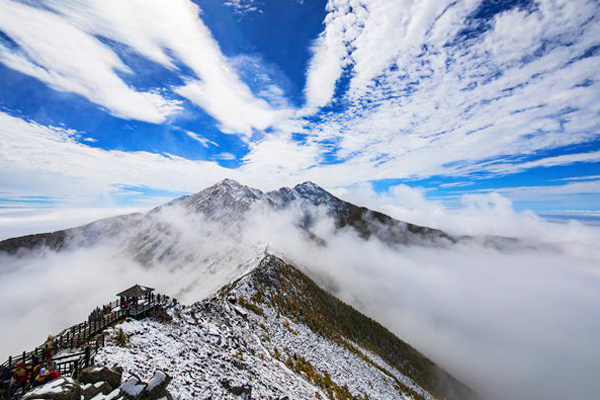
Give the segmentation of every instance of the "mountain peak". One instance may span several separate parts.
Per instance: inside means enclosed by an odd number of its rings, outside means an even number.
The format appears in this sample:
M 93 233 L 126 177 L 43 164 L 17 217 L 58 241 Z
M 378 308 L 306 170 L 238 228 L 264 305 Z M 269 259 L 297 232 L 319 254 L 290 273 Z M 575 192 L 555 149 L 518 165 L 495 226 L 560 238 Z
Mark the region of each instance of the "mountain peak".
M 302 183 L 295 186 L 294 188 L 296 191 L 309 192 L 326 192 L 324 189 L 315 183 L 311 181 L 306 181 Z
M 244 185 L 233 179 L 229 178 L 226 178 L 222 180 L 211 186 L 211 188 L 226 188 L 230 189 L 239 190 L 248 187 Z
M 244 186 L 235 180 L 230 178 L 226 178 L 216 183 L 214 186 L 228 185 L 229 186 Z
M 217 183 L 201 192 L 199 193 L 207 192 L 225 192 L 230 194 L 237 198 L 249 196 L 250 197 L 260 197 L 261 191 L 257 189 L 250 187 L 240 183 L 233 179 L 227 178 L 217 182 Z

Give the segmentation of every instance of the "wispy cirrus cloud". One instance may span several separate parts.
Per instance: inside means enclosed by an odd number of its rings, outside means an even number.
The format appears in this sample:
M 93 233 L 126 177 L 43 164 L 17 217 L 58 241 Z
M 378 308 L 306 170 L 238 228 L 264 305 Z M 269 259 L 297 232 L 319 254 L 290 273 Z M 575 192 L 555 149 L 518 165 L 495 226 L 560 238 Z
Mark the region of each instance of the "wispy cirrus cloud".
M 308 72 L 307 99 L 314 104 L 325 104 L 333 98 L 333 84 L 347 89 L 338 96 L 336 109 L 320 115 L 320 120 L 308 124 L 307 131 L 316 146 L 328 145 L 326 151 L 338 162 L 363 164 L 363 179 L 441 175 L 465 175 L 474 172 L 508 173 L 544 165 L 592 162 L 589 153 L 544 158 L 542 151 L 590 142 L 598 138 L 600 130 L 599 106 L 600 86 L 596 71 L 599 62 L 600 10 L 596 2 L 573 2 L 556 0 L 541 2 L 501 3 L 495 4 L 476 1 L 450 2 L 330 2 L 324 30 L 314 47 L 315 54 Z M 313 88 L 319 95 L 308 95 Z M 321 68 L 319 60 L 327 60 Z M 312 81 L 324 84 L 311 86 Z
M 49 196 L 65 196 L 74 201 L 79 198 L 83 204 L 89 204 L 90 201 L 109 194 L 118 185 L 154 187 L 174 191 L 187 192 L 191 189 L 204 187 L 230 175 L 229 171 L 212 162 L 204 161 L 194 161 L 171 155 L 145 152 L 128 152 L 91 147 L 78 141 L 76 134 L 72 131 L 57 127 L 49 127 L 10 116 L 0 112 L 0 157 L 2 189 L 5 195 L 24 194 L 38 195 L 42 193 Z
M 211 145 L 219 148 L 219 144 L 214 141 L 211 140 L 194 132 L 187 130 L 185 130 L 186 135 L 196 141 L 200 143 L 203 147 L 207 148 Z
M 261 12 L 259 6 L 259 2 L 255 0 L 226 0 L 224 5 L 233 9 L 235 13 L 239 15 L 243 15 L 254 12 Z
M 41 80 L 56 90 L 76 93 L 104 107 L 116 116 L 156 123 L 165 122 L 166 118 L 181 110 L 180 101 L 166 98 L 156 91 L 138 91 L 125 83 L 118 73 L 132 73 L 129 67 L 123 63 L 121 59 L 95 36 L 79 28 L 62 16 L 48 10 L 9 0 L 2 0 L 1 5 L 3 17 L 0 22 L 0 28 L 19 48 L 12 48 L 0 43 L 0 61 L 11 68 Z
M 176 128 L 204 147 L 218 147 L 222 155 L 198 162 L 162 153 L 115 151 L 101 148 L 102 140 L 89 147 L 62 129 L 34 124 L 23 119 L 2 115 L 2 161 L 16 175 L 37 182 L 42 174 L 62 184 L 50 187 L 39 182 L 37 187 L 71 194 L 88 178 L 88 190 L 100 192 L 116 184 L 150 186 L 169 190 L 194 191 L 222 177 L 234 177 L 246 183 L 268 189 L 311 179 L 328 188 L 375 180 L 439 177 L 477 178 L 518 173 L 533 168 L 588 164 L 600 161 L 596 147 L 577 147 L 598 140 L 600 129 L 600 82 L 595 74 L 600 57 L 600 8 L 594 1 L 577 4 L 565 0 L 490 3 L 473 0 L 456 2 L 329 1 L 323 31 L 313 43 L 304 92 L 307 102 L 300 111 L 286 101 L 284 71 L 266 64 L 260 54 L 225 56 L 204 21 L 200 6 L 186 0 L 164 3 L 132 2 L 120 4 L 109 2 L 45 0 L 40 8 L 32 3 L 3 0 L 3 30 L 13 42 L 2 40 L 6 50 L 0 53 L 4 63 L 60 89 L 80 93 L 118 116 L 162 123 L 181 110 L 183 97 L 217 120 L 221 132 L 242 135 L 244 151 L 233 150 L 215 134 L 200 135 L 202 127 Z M 180 80 L 158 90 L 142 91 L 126 83 L 128 74 L 136 73 L 119 55 L 119 45 L 170 72 Z M 214 161 L 236 158 L 236 168 L 224 169 Z M 136 173 L 143 168 L 156 172 L 157 179 L 150 180 Z M 73 33 L 73 43 L 58 43 L 61 32 Z M 69 153 L 69 159 L 61 166 L 55 161 Z M 90 52 L 82 62 L 81 47 Z M 461 183 L 441 182 L 448 188 Z M 111 165 L 101 172 L 97 165 Z M 18 186 L 15 179 L 4 180 Z
M 37 78 L 59 90 L 75 92 L 106 108 L 116 116 L 162 124 L 169 115 L 175 114 L 181 110 L 180 96 L 197 105 L 218 121 L 224 133 L 251 135 L 253 130 L 265 130 L 291 111 L 273 107 L 265 100 L 256 96 L 240 78 L 200 17 L 201 10 L 193 1 L 177 0 L 167 3 L 151 3 L 139 1 L 121 3 L 86 1 L 64 2 L 49 0 L 43 2 L 44 9 L 10 0 L 3 0 L 2 30 L 17 44 L 17 48 L 3 47 L 2 62 L 14 69 Z M 141 92 L 126 83 L 119 73 L 133 73 L 111 46 L 98 38 L 105 38 L 126 46 L 138 54 L 172 71 L 184 81 L 184 85 L 164 88 L 170 94 L 167 98 L 164 91 Z M 177 63 L 187 66 L 194 75 L 186 75 L 179 70 Z

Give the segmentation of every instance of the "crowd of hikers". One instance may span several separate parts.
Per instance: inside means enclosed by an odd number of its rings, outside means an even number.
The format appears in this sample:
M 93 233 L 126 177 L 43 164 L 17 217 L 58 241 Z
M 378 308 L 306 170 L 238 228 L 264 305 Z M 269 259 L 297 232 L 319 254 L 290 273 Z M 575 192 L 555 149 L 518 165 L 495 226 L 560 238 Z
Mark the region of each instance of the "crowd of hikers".
M 112 310 L 110 305 L 106 305 L 102 307 L 97 307 L 96 309 L 92 311 L 88 317 L 88 322 L 98 321 L 102 320 L 104 316 L 110 314 Z
M 131 307 L 136 308 L 139 304 L 139 297 L 120 297 L 120 307 L 125 310 L 129 310 Z M 142 297 L 145 302 L 153 302 L 155 301 L 159 303 L 161 302 L 161 294 L 148 293 Z M 169 297 L 163 295 L 162 298 L 163 301 Z
M 56 370 L 56 366 L 53 360 L 52 346 L 47 346 L 42 359 L 36 357 L 32 357 L 31 363 L 26 364 L 22 361 L 17 362 L 14 370 L 0 364 L 0 399 L 9 399 L 20 390 L 23 394 L 32 387 L 37 387 L 60 377 L 60 375 Z

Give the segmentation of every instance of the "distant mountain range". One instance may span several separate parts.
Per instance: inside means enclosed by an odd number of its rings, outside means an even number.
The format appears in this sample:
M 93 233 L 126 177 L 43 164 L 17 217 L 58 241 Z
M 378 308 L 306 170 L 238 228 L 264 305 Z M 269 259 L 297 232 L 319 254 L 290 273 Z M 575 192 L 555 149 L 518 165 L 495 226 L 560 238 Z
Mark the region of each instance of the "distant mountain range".
M 227 179 L 196 194 L 179 198 L 147 212 L 109 218 L 71 229 L 9 239 L 0 242 L 0 254 L 10 257 L 35 257 L 49 251 L 63 254 L 100 246 L 115 257 L 125 257 L 149 268 L 161 266 L 178 288 L 178 295 L 194 293 L 200 302 L 180 309 L 171 325 L 159 327 L 152 321 L 137 322 L 136 328 L 147 332 L 162 328 L 175 344 L 187 350 L 167 362 L 178 366 L 184 357 L 193 358 L 204 352 L 213 356 L 202 360 L 204 375 L 188 384 L 195 390 L 181 389 L 182 397 L 210 393 L 203 389 L 218 377 L 223 381 L 242 381 L 274 399 L 283 399 L 289 384 L 295 391 L 287 398 L 376 399 L 468 399 L 476 397 L 469 389 L 382 326 L 345 304 L 318 286 L 276 248 L 271 248 L 272 236 L 298 233 L 313 246 L 328 246 L 327 237 L 320 235 L 319 224 L 327 219 L 335 232 L 349 232 L 361 240 L 377 239 L 386 245 L 401 250 L 405 246 L 445 247 L 476 240 L 481 243 L 502 246 L 512 243 L 511 239 L 455 236 L 439 230 L 399 221 L 381 213 L 343 201 L 311 182 L 266 193 Z M 164 359 L 168 351 L 157 337 L 148 337 L 141 351 L 148 352 L 145 357 Z M 102 352 L 108 361 L 115 361 L 115 354 L 122 358 L 131 357 L 129 350 L 109 347 Z M 185 371 L 178 367 L 178 373 L 194 375 L 193 367 L 187 364 Z M 145 367 L 140 358 L 130 371 Z M 244 366 L 240 371 L 229 368 L 237 363 Z M 222 338 L 216 346 L 209 344 L 217 337 Z M 238 350 L 241 354 L 239 360 L 231 355 Z M 182 337 L 177 332 L 189 332 Z
M 257 189 L 248 187 L 230 179 L 226 179 L 193 195 L 184 196 L 156 208 L 147 213 L 138 213 L 108 218 L 79 227 L 48 233 L 37 234 L 8 239 L 0 242 L 0 252 L 14 254 L 30 249 L 45 247 L 57 251 L 69 248 L 92 245 L 115 236 L 126 236 L 129 241 L 134 241 L 139 250 L 152 250 L 154 256 L 159 258 L 165 255 L 155 253 L 161 251 L 168 252 L 170 247 L 159 246 L 157 242 L 164 242 L 165 236 L 172 228 L 167 220 L 160 220 L 161 214 L 175 208 L 183 208 L 187 213 L 201 215 L 228 228 L 245 220 L 250 210 L 257 209 L 275 212 L 294 209 L 299 211 L 295 224 L 306 231 L 315 241 L 320 239 L 310 231 L 319 216 L 314 210 L 322 210 L 326 215 L 334 220 L 336 229 L 352 228 L 364 239 L 374 237 L 389 245 L 449 246 L 453 244 L 475 240 L 484 245 L 503 248 L 516 245 L 516 240 L 503 237 L 483 237 L 477 238 L 453 235 L 440 230 L 421 226 L 397 220 L 382 213 L 341 200 L 312 182 L 306 182 L 291 188 L 284 187 L 278 190 L 265 193 Z

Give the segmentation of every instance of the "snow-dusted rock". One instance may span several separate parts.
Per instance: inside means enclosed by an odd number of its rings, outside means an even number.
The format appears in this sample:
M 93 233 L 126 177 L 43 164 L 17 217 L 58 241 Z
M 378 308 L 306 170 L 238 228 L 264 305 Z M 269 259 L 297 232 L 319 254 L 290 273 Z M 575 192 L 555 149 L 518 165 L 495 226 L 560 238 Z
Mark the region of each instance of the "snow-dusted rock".
M 80 400 L 81 396 L 81 388 L 77 382 L 70 378 L 59 378 L 35 389 L 27 393 L 22 399 L 27 400 L 49 399 L 56 400 Z
M 111 391 L 117 388 L 121 385 L 122 375 L 122 370 L 118 367 L 110 368 L 102 366 L 94 366 L 83 369 L 81 372 L 80 381 L 83 383 L 89 383 L 94 384 L 100 382 L 106 382 L 110 387 L 110 391 Z
M 172 400 L 173 398 L 167 389 L 168 384 L 171 382 L 171 377 L 162 371 L 158 370 L 154 374 L 151 379 L 147 382 L 142 381 L 136 374 L 132 374 L 120 387 L 122 393 L 125 399 L 134 400 L 157 400 L 161 399 Z
M 142 398 L 142 394 L 147 385 L 147 384 L 140 379 L 137 375 L 133 374 L 120 386 L 120 388 L 123 394 L 126 399 L 136 400 Z
M 101 382 L 83 384 L 81 385 L 82 393 L 84 400 L 89 400 L 93 398 L 96 398 L 99 394 L 103 395 L 107 395 L 111 393 L 114 389 L 108 383 L 104 381 L 99 381 Z
M 153 377 L 149 380 L 147 385 L 145 389 L 145 398 L 149 400 L 156 400 L 164 397 L 171 398 L 170 392 L 168 394 L 167 387 L 172 379 L 169 375 L 162 371 L 159 370 L 155 372 Z

